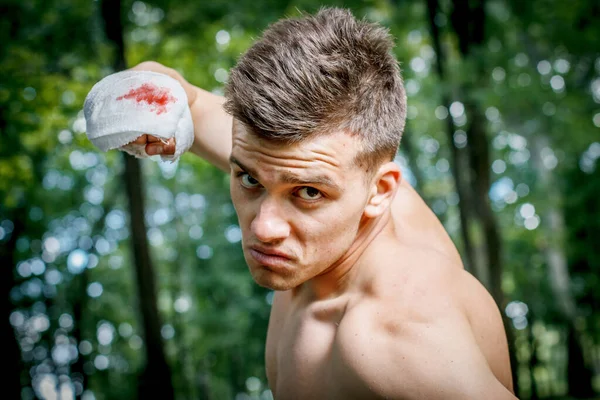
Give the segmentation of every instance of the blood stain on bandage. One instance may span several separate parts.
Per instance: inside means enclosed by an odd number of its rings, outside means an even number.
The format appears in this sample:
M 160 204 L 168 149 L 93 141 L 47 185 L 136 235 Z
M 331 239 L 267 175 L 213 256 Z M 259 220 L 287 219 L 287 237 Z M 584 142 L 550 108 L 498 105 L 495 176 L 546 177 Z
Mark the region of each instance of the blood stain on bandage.
M 140 87 L 132 89 L 126 94 L 117 98 L 116 100 L 122 100 L 124 99 L 133 100 L 139 103 L 144 102 L 153 107 L 151 110 L 152 111 L 159 115 L 167 111 L 167 104 L 174 102 L 178 99 L 170 95 L 170 90 L 167 88 L 160 88 L 151 83 L 143 83 Z

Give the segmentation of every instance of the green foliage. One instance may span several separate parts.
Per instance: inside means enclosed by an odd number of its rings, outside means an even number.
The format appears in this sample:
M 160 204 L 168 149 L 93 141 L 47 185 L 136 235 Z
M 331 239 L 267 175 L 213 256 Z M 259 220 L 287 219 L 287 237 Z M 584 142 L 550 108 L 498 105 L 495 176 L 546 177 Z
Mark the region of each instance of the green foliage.
M 415 182 L 461 250 L 462 243 L 450 153 L 451 145 L 466 146 L 461 131 L 470 117 L 459 112 L 464 101 L 474 101 L 485 113 L 492 155 L 490 196 L 502 236 L 504 269 L 503 287 L 507 300 L 527 303 L 529 314 L 514 323 L 523 399 L 532 393 L 534 375 L 541 394 L 566 395 L 566 321 L 549 278 L 547 248 L 554 247 L 566 255 L 577 329 L 583 335 L 587 357 L 597 363 L 600 326 L 598 293 L 600 212 L 598 208 L 600 140 L 600 57 L 597 44 L 600 26 L 589 18 L 598 12 L 596 2 L 521 1 L 487 1 L 485 41 L 467 61 L 461 57 L 447 17 L 437 16 L 447 54 L 447 80 L 441 83 L 434 73 L 436 56 L 428 29 L 426 3 L 418 1 L 329 2 L 352 8 L 356 15 L 382 22 L 394 36 L 409 98 L 407 131 L 399 155 L 407 179 Z M 22 225 L 12 251 L 13 269 L 6 268 L 4 278 L 13 280 L 11 318 L 23 359 L 22 399 L 42 398 L 40 381 L 96 399 L 128 399 L 136 397 L 136 378 L 144 366 L 138 296 L 135 286 L 121 152 L 99 153 L 86 138 L 81 106 L 92 85 L 108 73 L 113 50 L 103 35 L 98 1 L 7 1 L 0 10 L 0 148 L 0 246 L 8 246 L 14 228 Z M 234 399 L 239 392 L 256 399 L 270 398 L 264 370 L 264 342 L 272 293 L 254 284 L 248 273 L 239 244 L 239 229 L 229 197 L 227 176 L 188 153 L 175 165 L 144 159 L 148 234 L 158 282 L 158 305 L 163 321 L 162 332 L 178 398 Z M 191 83 L 220 94 L 228 70 L 264 29 L 280 17 L 315 11 L 324 4 L 309 0 L 292 3 L 271 0 L 259 2 L 189 2 L 158 0 L 151 3 L 123 1 L 126 54 L 129 67 L 150 58 L 179 70 Z M 564 218 L 565 231 L 559 236 L 547 220 L 556 212 Z M 447 109 L 441 105 L 441 93 L 451 93 L 456 108 Z M 451 144 L 444 130 L 449 117 L 457 128 Z M 446 13 L 451 11 L 451 2 L 441 2 Z

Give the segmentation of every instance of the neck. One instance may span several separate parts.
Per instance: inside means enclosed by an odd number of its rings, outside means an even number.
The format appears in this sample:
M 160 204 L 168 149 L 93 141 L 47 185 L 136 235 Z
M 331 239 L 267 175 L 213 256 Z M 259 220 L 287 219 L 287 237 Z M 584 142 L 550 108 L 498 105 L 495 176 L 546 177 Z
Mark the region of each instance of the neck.
M 347 290 L 355 280 L 357 274 L 361 268 L 361 261 L 370 244 L 380 237 L 386 236 L 386 232 L 393 232 L 393 225 L 390 210 L 376 218 L 361 221 L 356 237 L 353 243 L 346 253 L 337 261 L 321 274 L 294 289 L 294 295 L 301 293 L 307 293 L 310 298 L 317 300 L 321 300 L 338 296 Z

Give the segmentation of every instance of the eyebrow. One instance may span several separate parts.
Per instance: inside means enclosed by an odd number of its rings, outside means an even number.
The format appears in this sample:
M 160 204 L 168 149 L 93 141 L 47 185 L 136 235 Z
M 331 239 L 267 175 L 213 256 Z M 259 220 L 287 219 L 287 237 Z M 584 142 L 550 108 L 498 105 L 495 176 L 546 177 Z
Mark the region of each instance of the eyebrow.
M 238 160 L 232 155 L 231 154 L 229 160 L 230 164 L 235 164 L 240 168 L 251 175 L 252 177 L 257 178 L 259 177 L 257 172 L 251 168 L 250 168 L 246 166 Z
M 311 176 L 307 178 L 301 178 L 295 175 L 285 172 L 280 175 L 281 182 L 288 184 L 303 185 L 311 185 L 315 184 L 329 187 L 334 190 L 341 192 L 342 191 L 341 187 L 337 184 L 328 176 L 323 174 L 319 175 Z M 260 181 L 258 172 L 244 165 L 232 155 L 228 158 L 231 164 L 235 164 L 253 177 Z

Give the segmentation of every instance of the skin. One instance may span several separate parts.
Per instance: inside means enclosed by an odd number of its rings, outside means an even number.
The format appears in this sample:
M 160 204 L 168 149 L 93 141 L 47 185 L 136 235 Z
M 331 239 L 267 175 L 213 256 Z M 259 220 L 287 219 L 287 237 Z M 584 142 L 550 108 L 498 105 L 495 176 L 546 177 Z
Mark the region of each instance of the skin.
M 514 399 L 506 338 L 499 310 L 486 289 L 464 269 L 456 248 L 437 218 L 408 183 L 403 181 L 398 166 L 392 162 L 383 162 L 377 170 L 369 175 L 356 166 L 353 158 L 362 147 L 358 140 L 342 132 L 318 136 L 294 145 L 282 145 L 259 139 L 221 109 L 223 99 L 187 83 L 177 72 L 155 63 L 143 63 L 134 68 L 166 73 L 178 79 L 186 89 L 195 125 L 196 138 L 192 151 L 231 173 L 231 194 L 242 231 L 244 253 L 251 275 L 258 284 L 275 290 L 266 343 L 266 367 L 270 387 L 276 399 Z M 135 143 L 146 144 L 147 154 L 173 154 L 174 143 L 163 144 L 144 134 Z

